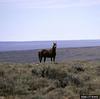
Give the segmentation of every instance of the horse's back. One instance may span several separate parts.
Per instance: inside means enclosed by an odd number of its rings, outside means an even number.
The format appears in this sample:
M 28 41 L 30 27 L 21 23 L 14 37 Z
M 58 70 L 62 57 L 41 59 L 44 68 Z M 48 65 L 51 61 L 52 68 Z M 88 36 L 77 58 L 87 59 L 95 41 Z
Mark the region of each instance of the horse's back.
M 42 57 L 50 57 L 51 53 L 50 55 L 51 51 L 49 50 L 43 49 L 37 53 L 41 54 Z

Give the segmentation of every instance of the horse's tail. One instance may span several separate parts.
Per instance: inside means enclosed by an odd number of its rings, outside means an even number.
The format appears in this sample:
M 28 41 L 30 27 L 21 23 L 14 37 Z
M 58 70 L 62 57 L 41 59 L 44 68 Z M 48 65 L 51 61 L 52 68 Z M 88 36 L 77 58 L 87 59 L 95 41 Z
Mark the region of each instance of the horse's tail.
M 41 63 L 42 58 L 41 53 L 42 52 L 38 52 L 38 55 L 40 63 Z

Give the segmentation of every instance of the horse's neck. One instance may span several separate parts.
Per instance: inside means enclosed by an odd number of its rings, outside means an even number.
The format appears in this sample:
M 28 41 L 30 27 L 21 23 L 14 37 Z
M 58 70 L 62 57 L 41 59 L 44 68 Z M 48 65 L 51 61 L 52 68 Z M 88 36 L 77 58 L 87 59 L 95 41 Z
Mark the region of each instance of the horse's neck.
M 53 48 L 52 46 L 52 53 L 56 53 L 56 48 Z

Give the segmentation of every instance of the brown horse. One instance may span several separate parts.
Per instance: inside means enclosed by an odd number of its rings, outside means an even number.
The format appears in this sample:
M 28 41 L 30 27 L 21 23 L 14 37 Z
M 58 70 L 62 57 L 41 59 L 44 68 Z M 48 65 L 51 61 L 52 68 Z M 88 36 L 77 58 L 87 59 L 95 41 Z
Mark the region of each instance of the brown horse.
M 46 58 L 51 58 L 51 62 L 53 57 L 53 61 L 55 62 L 56 52 L 56 43 L 53 43 L 53 44 L 52 48 L 48 50 L 46 49 L 44 49 L 38 52 L 38 55 L 40 63 L 41 63 L 42 59 L 43 57 L 44 59 L 44 63 L 46 60 Z

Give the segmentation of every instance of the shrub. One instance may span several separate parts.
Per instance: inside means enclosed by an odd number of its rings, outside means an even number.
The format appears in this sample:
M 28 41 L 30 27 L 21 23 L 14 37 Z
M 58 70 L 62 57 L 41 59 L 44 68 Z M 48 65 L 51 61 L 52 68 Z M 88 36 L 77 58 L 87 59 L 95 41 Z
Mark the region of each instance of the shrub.
M 13 80 L 12 80 L 8 78 L 4 78 L 0 77 L 0 96 L 13 95 L 14 94 L 14 90 L 15 86 Z

